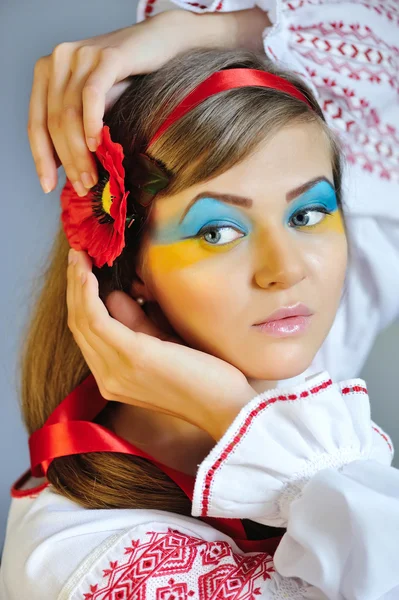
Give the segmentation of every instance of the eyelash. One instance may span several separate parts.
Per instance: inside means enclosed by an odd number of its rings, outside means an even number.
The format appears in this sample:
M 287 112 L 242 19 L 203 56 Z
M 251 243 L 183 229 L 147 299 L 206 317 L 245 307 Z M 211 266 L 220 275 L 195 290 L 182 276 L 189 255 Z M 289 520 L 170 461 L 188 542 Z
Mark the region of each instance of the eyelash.
M 243 238 L 246 234 L 246 232 L 242 230 L 242 228 L 236 224 L 223 222 L 225 223 L 216 223 L 208 225 L 204 227 L 199 231 L 195 237 L 199 239 L 203 239 L 205 242 L 210 243 L 205 240 L 205 235 L 210 232 L 219 231 L 225 229 L 234 229 L 237 233 L 242 234 Z M 232 242 L 228 242 L 224 244 L 218 244 L 221 246 L 225 245 L 226 246 Z
M 312 206 L 308 206 L 301 209 L 292 214 L 289 220 L 290 220 L 297 215 L 303 213 L 314 212 L 314 211 L 323 213 L 327 215 L 331 215 L 333 211 L 329 211 L 326 207 L 318 205 L 314 205 Z M 301 227 L 309 229 L 315 227 L 320 223 L 316 223 L 318 224 L 307 226 L 309 225 L 304 225 Z M 300 227 L 299 225 L 294 226 L 296 227 Z

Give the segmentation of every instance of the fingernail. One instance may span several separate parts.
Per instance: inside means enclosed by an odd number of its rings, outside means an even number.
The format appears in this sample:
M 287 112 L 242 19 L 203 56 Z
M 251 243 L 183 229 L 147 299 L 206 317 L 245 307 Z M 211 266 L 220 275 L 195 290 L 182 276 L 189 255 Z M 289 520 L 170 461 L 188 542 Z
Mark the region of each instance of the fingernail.
M 81 175 L 81 179 L 85 188 L 89 189 L 93 187 L 95 184 L 92 175 L 87 172 L 83 172 Z
M 73 186 L 77 194 L 81 197 L 86 195 L 87 194 L 87 190 L 86 189 L 80 181 L 75 181 L 73 184 Z
M 40 183 L 44 192 L 47 194 L 48 193 L 51 191 L 51 183 L 49 179 L 44 177 L 40 178 Z
M 90 151 L 95 152 L 97 148 L 98 144 L 97 145 L 97 140 L 94 138 L 88 138 L 87 141 L 88 149 L 89 147 Z

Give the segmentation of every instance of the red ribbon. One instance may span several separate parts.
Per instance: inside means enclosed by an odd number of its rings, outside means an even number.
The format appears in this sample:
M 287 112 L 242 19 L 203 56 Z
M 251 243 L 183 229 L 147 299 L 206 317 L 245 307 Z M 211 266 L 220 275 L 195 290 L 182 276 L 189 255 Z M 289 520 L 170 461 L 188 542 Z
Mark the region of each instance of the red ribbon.
M 238 68 L 236 69 L 222 70 L 214 73 L 201 83 L 175 107 L 158 129 L 148 145 L 149 148 L 168 128 L 207 98 L 215 94 L 228 90 L 251 86 L 264 87 L 279 90 L 296 98 L 304 102 L 313 110 L 313 108 L 309 101 L 293 84 L 279 76 L 259 70 L 253 69 Z
M 46 421 L 42 428 L 32 433 L 29 439 L 29 447 L 31 463 L 31 472 L 34 477 L 41 477 L 46 474 L 49 466 L 54 458 L 76 454 L 92 452 L 118 452 L 142 457 L 147 459 L 156 465 L 164 472 L 181 488 L 192 502 L 195 478 L 165 465 L 153 459 L 150 455 L 129 443 L 106 428 L 90 421 L 95 418 L 106 405 L 108 401 L 101 396 L 95 378 L 90 375 L 69 394 L 53 412 Z M 239 547 L 245 552 L 260 551 L 274 553 L 282 537 L 277 537 L 264 540 L 247 540 L 244 527 L 240 519 L 201 517 L 202 520 L 234 539 Z

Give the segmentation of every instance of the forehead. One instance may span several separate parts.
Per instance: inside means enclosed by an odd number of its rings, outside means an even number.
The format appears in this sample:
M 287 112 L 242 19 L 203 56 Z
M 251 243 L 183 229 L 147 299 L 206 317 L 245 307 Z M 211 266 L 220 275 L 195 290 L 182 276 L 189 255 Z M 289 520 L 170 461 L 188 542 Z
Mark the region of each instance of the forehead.
M 155 220 L 171 218 L 186 207 L 192 198 L 201 192 L 210 190 L 220 193 L 229 193 L 253 199 L 253 209 L 262 208 L 267 204 L 284 201 L 287 192 L 316 177 L 323 176 L 333 180 L 331 153 L 331 146 L 327 136 L 318 123 L 292 124 L 281 129 L 274 135 L 261 144 L 244 160 L 218 176 L 192 186 L 173 196 L 165 197 L 155 201 L 152 215 Z

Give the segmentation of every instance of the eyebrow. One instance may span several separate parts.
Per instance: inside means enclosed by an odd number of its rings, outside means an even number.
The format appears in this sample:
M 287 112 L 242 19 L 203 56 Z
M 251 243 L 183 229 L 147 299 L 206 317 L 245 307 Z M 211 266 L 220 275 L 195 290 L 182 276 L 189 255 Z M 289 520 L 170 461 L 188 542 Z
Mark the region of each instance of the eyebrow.
M 192 199 L 180 218 L 179 223 L 181 223 L 186 215 L 194 204 L 201 199 L 206 198 L 213 198 L 226 203 L 246 208 L 251 208 L 253 204 L 252 199 L 231 194 L 226 194 L 208 191 L 209 192 L 201 192 Z M 296 197 L 304 193 L 313 187 L 318 183 L 324 181 L 328 183 L 334 189 L 333 183 L 325 176 L 321 176 L 312 179 L 305 183 L 287 192 L 286 197 L 287 203 L 291 202 Z
M 299 186 L 288 192 L 287 191 L 286 198 L 287 202 L 290 202 L 298 196 L 304 193 L 313 187 L 318 183 L 323 181 L 326 182 L 334 189 L 334 185 L 328 178 L 324 176 L 320 176 L 313 179 Z

